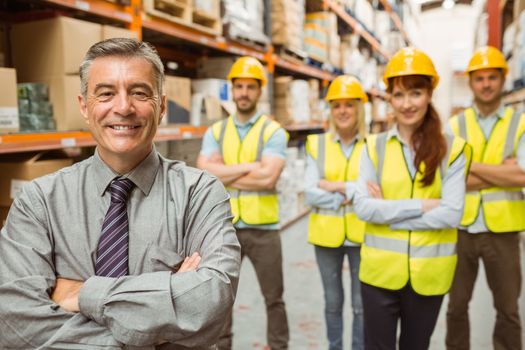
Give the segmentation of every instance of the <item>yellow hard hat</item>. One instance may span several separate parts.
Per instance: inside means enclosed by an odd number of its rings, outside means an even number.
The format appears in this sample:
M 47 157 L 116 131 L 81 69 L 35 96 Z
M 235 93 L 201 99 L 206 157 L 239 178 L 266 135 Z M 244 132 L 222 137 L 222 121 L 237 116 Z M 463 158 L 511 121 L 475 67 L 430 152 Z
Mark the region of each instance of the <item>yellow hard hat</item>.
M 475 52 L 471 58 L 468 66 L 465 73 L 470 73 L 477 70 L 492 68 L 501 69 L 503 70 L 504 75 L 506 75 L 508 71 L 508 66 L 504 56 L 501 51 L 496 48 L 489 46 L 478 48 Z
M 358 80 L 354 77 L 346 75 L 341 75 L 332 81 L 329 87 L 325 98 L 328 102 L 339 99 L 360 99 L 364 103 L 368 102 L 368 97 Z
M 256 59 L 252 57 L 248 56 L 243 56 L 238 59 L 232 66 L 227 78 L 231 80 L 238 78 L 252 78 L 261 81 L 261 85 L 264 86 L 266 83 L 266 77 L 263 65 Z
M 412 47 L 406 47 L 397 51 L 388 63 L 385 69 L 383 80 L 388 87 L 389 78 L 412 75 L 424 75 L 432 78 L 432 87 L 435 88 L 439 82 L 439 78 L 432 61 L 427 54 L 420 50 Z

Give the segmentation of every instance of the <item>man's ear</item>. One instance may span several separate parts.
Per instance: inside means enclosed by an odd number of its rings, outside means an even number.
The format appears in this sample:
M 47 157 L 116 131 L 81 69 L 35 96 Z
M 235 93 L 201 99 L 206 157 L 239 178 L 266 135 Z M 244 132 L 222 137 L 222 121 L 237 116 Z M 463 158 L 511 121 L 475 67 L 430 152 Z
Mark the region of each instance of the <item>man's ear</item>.
M 80 111 L 87 125 L 88 123 L 89 125 L 89 120 L 87 108 L 87 104 L 83 96 L 82 95 L 78 95 L 78 99 Z
M 162 95 L 160 101 L 160 114 L 158 124 L 160 124 L 163 118 L 167 112 L 167 97 L 166 95 Z

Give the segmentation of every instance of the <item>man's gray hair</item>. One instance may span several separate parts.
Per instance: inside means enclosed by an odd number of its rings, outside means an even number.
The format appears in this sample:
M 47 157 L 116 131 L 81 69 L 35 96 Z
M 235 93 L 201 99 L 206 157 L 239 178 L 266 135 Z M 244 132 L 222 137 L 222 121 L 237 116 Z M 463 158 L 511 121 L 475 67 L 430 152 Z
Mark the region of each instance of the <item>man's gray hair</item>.
M 162 94 L 162 89 L 164 81 L 164 68 L 161 60 L 155 48 L 150 44 L 146 42 L 141 42 L 135 39 L 125 38 L 112 38 L 97 43 L 91 46 L 87 52 L 80 67 L 81 91 L 82 96 L 86 99 L 88 88 L 88 75 L 91 65 L 96 58 L 112 56 L 131 58 L 142 58 L 149 62 L 152 66 L 155 74 L 155 79 L 157 82 L 157 89 L 160 97 Z

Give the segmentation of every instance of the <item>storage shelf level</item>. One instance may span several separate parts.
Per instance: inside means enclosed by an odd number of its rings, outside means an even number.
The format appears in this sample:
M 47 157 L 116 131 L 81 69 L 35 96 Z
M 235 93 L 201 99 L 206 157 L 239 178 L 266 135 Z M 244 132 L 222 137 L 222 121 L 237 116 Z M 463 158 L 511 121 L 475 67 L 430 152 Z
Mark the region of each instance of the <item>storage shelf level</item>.
M 72 131 L 68 132 L 52 132 L 30 133 L 0 134 L 0 154 L 35 151 L 40 151 L 73 147 L 89 147 L 97 145 L 89 131 Z M 153 141 L 166 141 L 202 137 L 207 128 L 206 126 L 196 127 L 188 125 L 172 126 L 159 128 Z
M 525 88 L 522 88 L 511 92 L 503 97 L 503 102 L 506 104 L 514 104 L 522 102 L 525 102 Z

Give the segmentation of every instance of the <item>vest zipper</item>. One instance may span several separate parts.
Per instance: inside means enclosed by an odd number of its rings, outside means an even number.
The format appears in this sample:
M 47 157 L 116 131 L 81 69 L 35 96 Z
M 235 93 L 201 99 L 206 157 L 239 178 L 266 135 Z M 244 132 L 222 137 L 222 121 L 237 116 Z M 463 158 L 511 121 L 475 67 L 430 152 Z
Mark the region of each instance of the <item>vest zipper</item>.
M 248 134 L 251 130 L 252 129 L 248 130 L 248 131 L 243 140 L 242 141 L 238 130 L 236 125 L 234 123 L 234 125 L 237 135 L 239 139 L 239 148 L 237 154 L 237 158 L 238 164 L 241 164 L 240 157 L 243 146 L 244 140 Z M 237 203 L 239 216 L 239 220 L 242 220 L 241 209 L 241 190 L 237 188 Z
M 418 169 L 414 169 L 416 170 L 413 177 L 411 173 L 410 175 L 410 170 L 405 155 L 403 151 L 403 146 L 400 141 L 399 144 L 401 148 L 402 155 L 405 162 L 406 169 L 411 179 L 411 191 L 410 198 L 413 199 L 414 191 L 415 179 L 417 175 Z M 410 283 L 411 279 L 410 260 L 410 246 L 411 236 L 412 230 L 408 230 L 408 242 L 407 253 L 408 265 L 407 263 L 408 271 L 408 282 Z
M 260 116 L 257 120 L 250 128 L 247 132 L 243 139 L 241 140 L 239 132 L 237 128 L 238 127 L 234 125 L 239 139 L 239 146 L 240 144 L 237 154 L 237 158 L 238 164 L 241 164 L 240 156 L 245 141 L 249 133 L 253 131 L 253 129 L 256 125 L 261 119 L 261 117 Z M 238 197 L 238 202 L 237 200 L 238 206 L 239 220 L 243 219 L 242 218 L 241 211 L 241 201 L 240 199 L 242 190 L 238 189 L 237 191 Z M 243 221 L 245 224 L 247 223 Z M 270 223 L 273 224 L 275 223 Z
M 343 145 L 339 144 L 341 152 L 346 159 L 346 161 L 344 173 L 344 178 L 345 184 L 347 180 L 348 182 L 348 169 L 351 157 L 352 157 L 353 153 L 355 150 L 356 145 L 354 142 L 354 146 L 349 156 L 347 158 L 342 150 L 342 146 Z M 345 240 L 347 240 L 348 236 L 348 229 L 347 225 L 346 216 L 347 205 L 343 205 L 343 214 L 344 230 Z M 345 198 L 346 196 L 346 189 L 345 191 Z M 345 185 L 345 190 L 346 188 L 346 183 Z
M 484 142 L 483 143 L 483 148 L 481 154 L 481 161 L 483 162 L 486 150 L 494 131 L 501 120 L 501 118 L 498 118 L 498 119 L 492 128 L 489 134 L 489 138 L 486 138 L 482 129 L 477 120 L 476 118 L 475 120 L 477 125 L 483 137 Z M 473 223 L 472 224 L 476 222 L 479 216 L 480 209 L 484 211 L 483 205 L 482 194 L 482 190 L 479 190 L 480 195 L 480 199 L 478 207 L 476 212 L 476 216 Z M 484 224 L 488 230 L 488 226 L 486 220 L 486 216 L 484 212 L 483 218 Z M 507 131 L 508 133 L 508 128 Z

